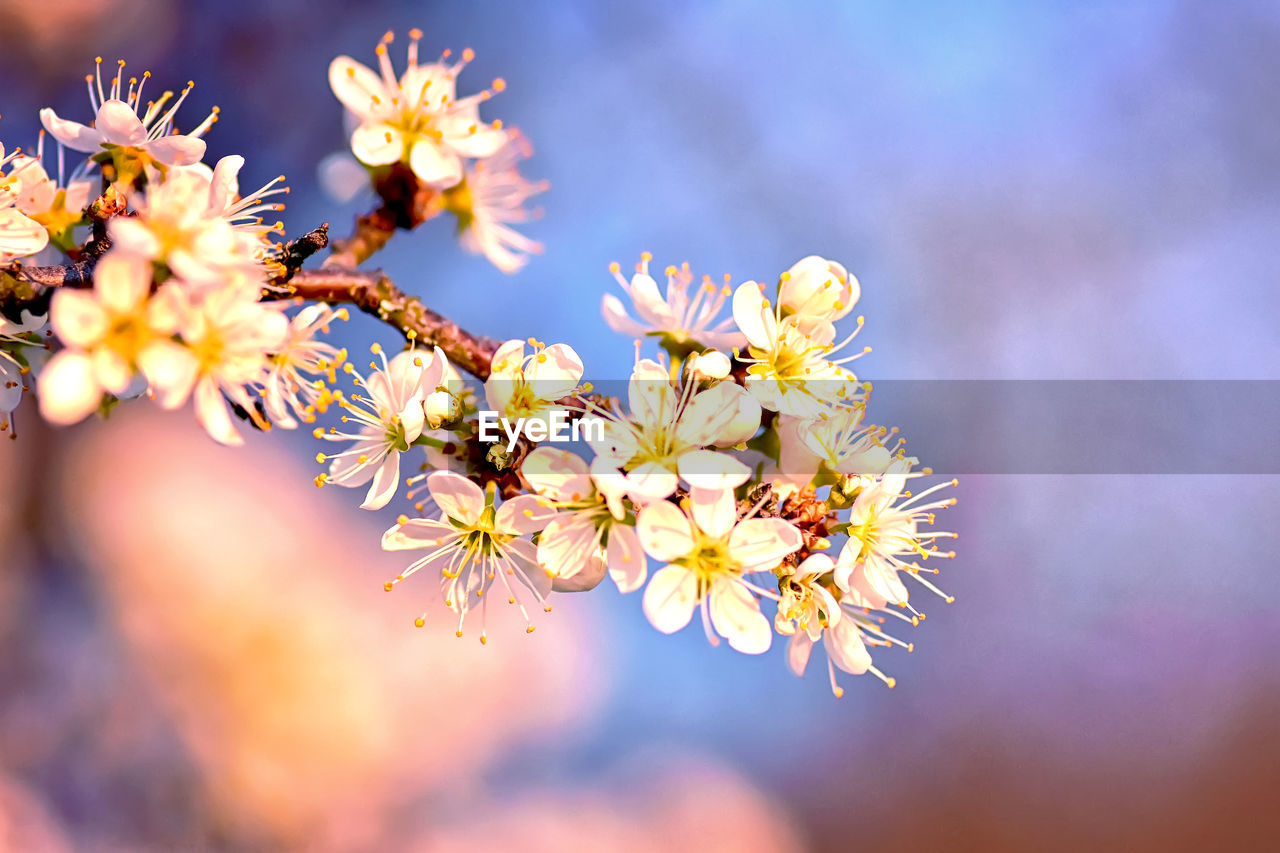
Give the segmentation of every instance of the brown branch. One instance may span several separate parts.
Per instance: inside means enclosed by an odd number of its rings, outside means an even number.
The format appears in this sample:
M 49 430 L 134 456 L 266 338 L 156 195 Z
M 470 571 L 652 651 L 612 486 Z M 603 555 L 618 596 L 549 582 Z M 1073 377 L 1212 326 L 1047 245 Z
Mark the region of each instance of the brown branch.
M 333 304 L 348 303 L 396 328 L 409 340 L 429 346 L 439 346 L 451 363 L 483 381 L 489 376 L 491 360 L 501 342 L 488 337 L 474 335 L 428 307 L 419 299 L 404 292 L 382 271 L 363 271 L 334 267 L 326 267 L 315 270 L 302 270 L 294 274 L 282 291 L 266 294 L 265 299 L 297 298 Z

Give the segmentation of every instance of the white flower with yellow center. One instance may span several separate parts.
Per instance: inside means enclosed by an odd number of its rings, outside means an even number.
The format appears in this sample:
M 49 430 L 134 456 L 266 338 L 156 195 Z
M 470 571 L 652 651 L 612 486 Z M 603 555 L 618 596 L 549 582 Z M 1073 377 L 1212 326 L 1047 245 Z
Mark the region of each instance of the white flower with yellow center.
M 280 224 L 264 225 L 257 214 L 265 210 L 279 210 L 281 205 L 264 203 L 262 199 L 287 190 L 273 187 L 283 175 L 244 199 L 238 197 L 237 174 L 244 162 L 242 156 L 223 157 L 212 171 L 202 164 L 169 170 L 162 180 L 149 182 L 144 192 L 135 194 L 131 200 L 137 215 L 111 218 L 108 227 L 114 248 L 166 265 L 177 277 L 202 289 L 237 284 L 253 289 L 261 284 L 263 251 L 269 246 L 264 236 Z
M 520 175 L 518 162 L 531 156 L 531 148 L 526 138 L 512 130 L 508 142 L 495 154 L 468 167 L 463 181 L 443 193 L 444 205 L 457 216 L 461 244 L 467 251 L 483 255 L 504 273 L 514 273 L 526 264 L 530 254 L 541 253 L 543 245 L 515 231 L 510 225 L 528 222 L 536 215 L 524 206 L 531 196 L 545 191 L 550 185 L 545 181 L 533 182 Z
M 317 454 L 317 460 L 330 465 L 328 474 L 317 477 L 318 486 L 328 482 L 354 489 L 372 481 L 361 508 L 373 510 L 380 509 L 390 501 L 398 487 L 401 455 L 422 435 L 426 422 L 424 401 L 440 384 L 448 362 L 439 347 L 432 353 L 411 350 L 400 353 L 388 362 L 380 346 L 375 344 L 371 350 L 381 359 L 381 366 L 371 363 L 372 373 L 366 378 L 357 373 L 349 362 L 344 367 L 363 391 L 349 396 L 335 391 L 334 398 L 343 411 L 342 422 L 356 424 L 358 432 L 345 432 L 332 428 L 326 432 L 318 428 L 314 435 L 327 441 L 352 443 L 350 449 L 334 454 Z
M 329 67 L 329 82 L 334 93 L 358 123 L 350 138 L 353 154 L 368 166 L 388 165 L 402 160 L 422 182 L 443 188 L 454 186 L 463 179 L 463 158 L 487 158 L 497 153 L 508 140 L 499 123 L 485 124 L 479 119 L 479 103 L 506 87 L 502 80 L 494 80 L 493 88 L 465 98 L 456 97 L 455 82 L 458 73 L 475 55 L 469 48 L 463 52 L 461 61 L 451 65 L 443 62 L 418 65 L 418 44 L 422 32 L 413 29 L 407 54 L 408 69 L 397 79 L 387 51 L 393 35 L 389 32 L 377 47 L 379 73 L 347 56 L 336 57 Z
M 753 573 L 774 570 L 783 558 L 802 547 L 800 530 L 779 518 L 747 518 L 739 522 L 733 493 L 728 490 L 693 490 L 684 510 L 667 501 L 652 503 L 640 511 L 636 530 L 646 553 L 667 565 L 655 572 L 644 592 L 643 609 L 653 626 L 664 633 L 672 633 L 687 626 L 695 609 L 701 609 L 704 629 L 712 645 L 718 644 L 717 634 L 727 639 L 731 647 L 743 653 L 759 654 L 770 648 L 773 632 L 769 619 L 761 613 L 757 596 L 774 598 L 776 594 L 760 588 L 746 577 Z
M 102 58 L 97 57 L 95 75 L 86 75 L 88 91 L 95 118 L 89 125 L 61 118 L 50 108 L 41 109 L 40 117 L 45 129 L 60 143 L 70 149 L 91 154 L 111 153 L 117 168 L 127 172 L 129 163 L 143 167 L 189 166 L 200 161 L 205 153 L 205 142 L 200 138 L 217 119 L 217 107 L 188 134 L 172 134 L 175 114 L 195 84 L 190 82 L 173 101 L 174 93 L 166 90 L 157 100 L 145 102 L 145 111 L 140 115 L 138 111 L 143 108 L 142 93 L 151 72 L 145 72 L 141 81 L 131 77 L 126 91 L 123 80 L 125 61 L 119 60 L 117 73 L 104 90 L 101 73 Z
M 905 644 L 889 638 L 880 631 L 876 620 L 841 606 L 836 597 L 840 594 L 833 584 L 834 563 L 828 555 L 819 553 L 811 555 L 797 566 L 779 573 L 780 598 L 774 626 L 779 633 L 790 637 L 787 649 L 787 665 L 797 676 L 804 675 L 814 644 L 822 643 L 827 652 L 829 681 L 833 692 L 838 698 L 844 694 L 836 680 L 835 669 L 856 675 L 871 671 L 893 688 L 895 681 L 874 668 L 867 645 Z M 873 635 L 864 639 L 864 631 Z
M 839 344 L 833 344 L 835 327 L 828 323 L 806 331 L 796 316 L 783 317 L 781 308 L 772 306 L 756 282 L 746 282 L 735 291 L 733 305 L 734 320 L 748 340 L 748 349 L 741 359 L 749 363 L 746 381 L 748 387 L 764 407 L 780 413 L 805 418 L 819 418 L 831 407 L 856 397 L 861 388 L 854 373 L 841 366 L 871 351 L 867 347 L 857 354 L 834 361 L 829 358 L 851 342 L 863 325 L 860 317 L 855 331 Z
M 758 430 L 761 416 L 759 404 L 737 384 L 723 381 L 708 387 L 689 376 L 681 383 L 672 382 L 666 369 L 653 360 L 641 359 L 636 364 L 628 384 L 629 415 L 602 411 L 598 413 L 604 421 L 604 438 L 590 441 L 602 462 L 625 471 L 627 492 L 640 505 L 669 497 L 681 481 L 696 488 L 733 488 L 747 481 L 751 470 L 740 460 L 715 448 L 727 448 L 747 440 Z
M 584 369 L 583 363 L 573 348 L 565 344 L 546 345 L 530 337 L 527 341 L 509 340 L 501 345 L 492 357 L 490 377 L 485 381 L 486 402 L 499 416 L 514 420 L 520 417 L 545 420 L 553 409 L 559 408 L 556 401 L 578 392 Z
M 836 564 L 834 578 L 850 605 L 881 609 L 891 604 L 910 609 L 907 589 L 899 575 L 904 573 L 949 602 L 950 598 L 920 574 L 937 572 L 914 561 L 937 557 L 954 557 L 954 551 L 938 551 L 937 539 L 955 538 L 955 533 L 920 529 L 921 525 L 934 523 L 934 510 L 954 505 L 955 498 L 926 500 L 941 489 L 957 484 L 954 480 L 942 482 L 913 495 L 906 491 L 907 482 L 926 473 L 911 471 L 911 459 L 896 459 L 881 478 L 858 492 L 850 509 L 847 524 L 849 539 Z
M 38 392 L 41 415 L 54 424 L 76 423 L 98 408 L 104 393 L 124 396 L 141 370 L 153 389 L 162 394 L 175 385 L 185 384 L 188 373 L 183 348 L 171 339 L 180 321 L 174 306 L 172 285 L 162 288 L 154 297 L 150 296 L 152 281 L 150 265 L 143 259 L 111 252 L 96 263 L 93 290 L 58 288 L 51 299 L 50 324 L 64 349 L 55 354 L 39 375 Z
M 257 302 L 257 292 L 231 286 L 212 291 L 196 302 L 191 299 L 188 283 L 176 281 L 165 286 L 173 296 L 179 321 L 178 331 L 183 345 L 178 358 L 168 359 L 157 369 L 176 378 L 157 388 L 153 380 L 152 389 L 160 406 L 176 410 L 192 397 L 196 418 L 212 438 L 226 445 L 240 445 L 244 441 L 233 422 L 227 400 L 233 402 L 263 430 L 271 426 L 258 412 L 254 396 L 267 375 L 269 354 L 279 350 L 286 341 L 289 323 L 282 304 Z M 144 371 L 154 362 L 142 359 Z
M 643 586 L 647 573 L 647 560 L 628 512 L 617 489 L 618 473 L 597 469 L 598 483 L 586 461 L 574 454 L 558 448 L 540 447 L 530 453 L 521 464 L 521 475 L 556 513 L 539 535 L 537 555 L 539 563 L 553 576 L 553 589 L 558 592 L 579 591 L 595 588 L 607 572 L 623 594 Z
M 446 606 L 458 614 L 457 636 L 462 636 L 463 623 L 468 613 L 478 605 L 482 612 L 481 643 L 485 642 L 484 615 L 495 586 L 510 604 L 518 605 L 530 631 L 534 629 L 524 602 L 526 589 L 545 610 L 551 610 L 546 602 L 553 586 L 549 573 L 538 564 L 536 547 L 526 536 L 543 528 L 556 511 L 544 506 L 543 499 L 530 495 L 521 495 L 497 504 L 494 484 L 483 490 L 467 478 L 451 472 L 441 471 L 430 474 L 426 484 L 441 515 L 437 518 L 402 519 L 382 536 L 383 550 L 424 550 L 429 551 L 386 585 L 387 590 L 420 570 L 439 573 Z M 419 617 L 417 624 L 422 625 L 426 617 Z
M 622 277 L 618 263 L 611 264 L 610 270 L 631 301 L 640 320 L 633 319 L 621 301 L 611 293 L 602 297 L 602 313 L 607 324 L 615 331 L 635 337 L 658 337 L 668 349 L 678 352 L 706 347 L 730 350 L 744 345 L 745 337 L 734 329 L 732 318 L 716 319 L 731 291 L 727 279 L 719 285 L 704 275 L 691 300 L 688 291 L 694 277 L 686 263 L 680 267 L 668 266 L 665 271 L 667 280 L 665 296 L 659 291 L 657 283 L 649 272 L 650 254 L 645 252 L 630 281 Z
M 316 337 L 321 333 L 327 333 L 334 319 L 346 320 L 349 316 L 346 308 L 335 309 L 325 304 L 317 303 L 302 308 L 291 318 L 287 338 L 282 348 L 270 355 L 268 369 L 261 392 L 266 413 L 272 423 L 287 429 L 297 428 L 298 419 L 308 423 L 315 422 L 317 410 L 324 411 L 333 399 L 318 376 L 327 376 L 331 384 L 337 382 L 336 369 L 345 359 L 347 353 Z

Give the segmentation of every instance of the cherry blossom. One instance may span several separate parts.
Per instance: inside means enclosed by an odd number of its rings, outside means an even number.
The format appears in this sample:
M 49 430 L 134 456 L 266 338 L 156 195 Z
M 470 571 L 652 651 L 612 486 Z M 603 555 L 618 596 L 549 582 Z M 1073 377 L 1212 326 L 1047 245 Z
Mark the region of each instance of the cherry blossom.
M 145 167 L 185 166 L 199 162 L 205 153 L 205 144 L 201 137 L 217 119 L 217 107 L 188 134 L 172 133 L 176 113 L 195 85 L 191 82 L 174 98 L 173 91 L 165 91 L 157 100 L 145 102 L 145 110 L 139 115 L 144 106 L 142 94 L 151 72 L 144 72 L 142 79 L 129 78 L 127 91 L 124 87 L 124 60 L 119 60 L 117 72 L 106 89 L 102 86 L 102 60 L 100 56 L 96 61 L 95 74 L 86 77 L 91 105 L 96 117 L 87 125 L 59 117 L 52 108 L 40 110 L 40 119 L 46 130 L 60 143 L 70 149 L 91 154 L 112 153 L 137 161 Z
M 731 292 L 727 280 L 718 285 L 705 275 L 691 300 L 687 291 L 694 279 L 687 263 L 680 267 L 670 266 L 666 268 L 666 292 L 664 297 L 648 268 L 653 256 L 645 252 L 630 281 L 622 277 L 619 264 L 611 265 L 610 270 L 630 299 L 640 320 L 633 319 L 621 301 L 613 293 L 602 296 L 602 313 L 607 324 L 615 331 L 635 337 L 658 337 L 664 345 L 678 352 L 699 345 L 713 348 L 732 349 L 745 343 L 744 335 L 734 329 L 731 318 L 715 319 Z
M 791 524 L 779 518 L 738 518 L 733 493 L 727 490 L 694 490 L 684 510 L 665 500 L 648 505 L 639 514 L 636 531 L 647 554 L 668 564 L 654 573 L 644 593 L 644 612 L 656 629 L 670 634 L 687 626 L 696 608 L 701 610 L 705 632 L 713 645 L 718 644 L 717 635 L 724 637 L 734 649 L 747 654 L 759 654 L 770 648 L 773 632 L 769 620 L 761 613 L 756 594 L 768 594 L 749 581 L 746 575 L 774 569 L 784 557 L 802 547 L 801 533 Z
M 501 80 L 495 81 L 493 88 L 461 99 L 456 96 L 455 79 L 474 54 L 470 49 L 464 51 L 460 62 L 418 64 L 418 44 L 422 32 L 413 29 L 410 35 L 406 70 L 397 78 L 387 51 L 394 37 L 389 32 L 377 47 L 378 73 L 347 56 L 338 56 L 329 67 L 329 83 L 335 95 L 358 122 L 349 140 L 355 157 L 369 166 L 381 166 L 401 161 L 407 164 L 422 182 L 444 188 L 456 185 L 463 177 L 463 158 L 485 158 L 495 155 L 508 140 L 498 123 L 486 124 L 479 119 L 479 104 L 506 86 Z
M 432 500 L 441 513 L 435 518 L 402 519 L 382 535 L 383 550 L 425 550 L 430 551 L 385 586 L 389 590 L 421 569 L 439 573 L 446 606 L 458 614 L 457 636 L 462 637 L 464 619 L 473 608 L 487 609 L 491 590 L 497 587 L 510 604 L 518 605 L 530 632 L 534 629 L 525 604 L 526 591 L 547 610 L 553 579 L 538 563 L 535 546 L 526 536 L 541 529 L 554 513 L 535 495 L 522 495 L 498 504 L 494 486 L 484 489 L 454 472 L 437 471 L 426 479 Z M 482 623 L 480 642 L 488 640 Z

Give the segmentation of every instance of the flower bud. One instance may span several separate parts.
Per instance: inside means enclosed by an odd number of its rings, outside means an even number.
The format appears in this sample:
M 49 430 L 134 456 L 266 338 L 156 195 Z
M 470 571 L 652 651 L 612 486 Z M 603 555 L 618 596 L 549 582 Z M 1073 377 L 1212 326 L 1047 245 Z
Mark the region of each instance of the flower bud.
M 860 296 L 860 287 L 857 279 L 848 273 L 841 264 L 814 255 L 803 258 L 782 275 L 779 287 L 779 303 L 785 315 L 797 315 L 804 318 L 833 322 L 848 315 Z
M 726 354 L 713 350 L 705 353 L 690 355 L 688 362 L 688 369 L 695 378 L 709 380 L 720 380 L 725 378 L 729 375 L 731 364 Z

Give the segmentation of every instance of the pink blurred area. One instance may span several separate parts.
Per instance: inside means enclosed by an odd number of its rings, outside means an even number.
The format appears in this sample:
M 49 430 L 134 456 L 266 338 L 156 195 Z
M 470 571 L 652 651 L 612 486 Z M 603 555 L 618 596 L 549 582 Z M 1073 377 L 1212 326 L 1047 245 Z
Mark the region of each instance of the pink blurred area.
M 55 434 L 25 423 L 21 442 L 0 444 L 0 476 L 5 494 L 23 496 L 0 511 L 0 552 L 6 555 L 0 602 L 6 651 L 0 765 L 27 783 L 0 780 L 0 812 L 12 849 L 55 849 L 65 834 L 96 847 L 258 845 L 353 850 L 406 845 L 429 849 L 490 849 L 501 837 L 522 837 L 524 850 L 561 850 L 585 833 L 606 850 L 664 849 L 673 839 L 706 835 L 710 849 L 793 850 L 798 846 L 786 817 L 744 778 L 707 759 L 632 767 L 608 787 L 536 786 L 498 794 L 486 774 L 518 747 L 571 739 L 593 725 L 609 688 L 609 635 L 579 599 L 563 595 L 531 634 L 502 607 L 489 613 L 489 643 L 482 647 L 474 630 L 459 640 L 449 611 L 429 608 L 426 628 L 412 627 L 433 591 L 405 583 L 389 595 L 381 585 L 400 570 L 402 556 L 380 552 L 377 521 L 349 508 L 351 493 L 314 489 L 306 465 L 276 452 L 262 435 L 238 451 L 218 447 L 185 417 L 158 415 L 139 405 L 100 424 Z M 58 460 L 51 475 L 42 464 L 56 446 Z M 42 791 L 61 805 L 61 814 L 40 801 Z

